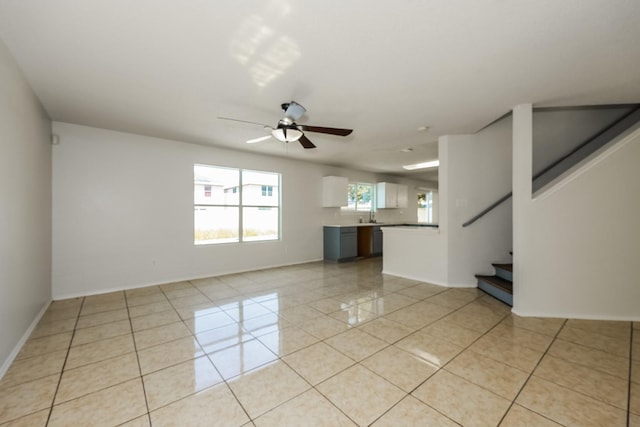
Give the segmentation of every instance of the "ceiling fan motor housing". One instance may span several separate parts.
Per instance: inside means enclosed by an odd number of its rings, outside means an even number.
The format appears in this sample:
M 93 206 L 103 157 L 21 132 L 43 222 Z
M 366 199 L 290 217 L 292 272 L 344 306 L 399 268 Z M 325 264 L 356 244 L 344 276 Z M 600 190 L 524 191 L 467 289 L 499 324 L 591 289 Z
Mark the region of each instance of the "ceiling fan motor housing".
M 293 120 L 299 119 L 307 111 L 303 106 L 299 104 L 294 101 L 290 101 L 292 102 L 280 104 L 285 113 L 285 118 L 289 118 Z

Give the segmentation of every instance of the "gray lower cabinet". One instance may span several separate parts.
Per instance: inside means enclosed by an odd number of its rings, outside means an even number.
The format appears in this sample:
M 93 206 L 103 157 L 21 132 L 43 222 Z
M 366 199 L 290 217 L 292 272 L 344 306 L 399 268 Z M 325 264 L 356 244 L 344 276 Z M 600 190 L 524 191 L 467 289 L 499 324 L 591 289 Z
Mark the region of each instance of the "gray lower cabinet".
M 324 243 L 324 259 L 328 261 L 340 262 L 352 260 L 357 257 L 357 227 L 331 227 L 325 226 L 323 235 Z
M 377 256 L 382 255 L 383 241 L 383 234 L 380 226 L 374 226 L 372 232 L 372 256 Z

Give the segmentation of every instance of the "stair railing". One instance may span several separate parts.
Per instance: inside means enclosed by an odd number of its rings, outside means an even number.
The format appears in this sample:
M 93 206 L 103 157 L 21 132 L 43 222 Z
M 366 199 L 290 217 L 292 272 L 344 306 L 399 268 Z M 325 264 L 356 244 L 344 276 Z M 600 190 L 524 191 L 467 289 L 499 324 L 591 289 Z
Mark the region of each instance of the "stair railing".
M 486 208 L 466 222 L 461 226 L 465 227 L 469 226 L 501 204 L 512 197 L 512 192 L 510 192 L 499 199 Z
M 597 133 L 576 147 L 570 152 L 562 156 L 533 176 L 532 181 L 533 182 L 542 177 L 558 165 L 569 158 L 582 149 L 600 137 L 631 116 L 639 112 L 640 112 L 640 107 L 637 107 Z M 512 197 L 513 192 L 509 192 L 484 209 L 466 222 L 462 224 L 462 227 L 466 227 L 471 225 L 478 220 Z

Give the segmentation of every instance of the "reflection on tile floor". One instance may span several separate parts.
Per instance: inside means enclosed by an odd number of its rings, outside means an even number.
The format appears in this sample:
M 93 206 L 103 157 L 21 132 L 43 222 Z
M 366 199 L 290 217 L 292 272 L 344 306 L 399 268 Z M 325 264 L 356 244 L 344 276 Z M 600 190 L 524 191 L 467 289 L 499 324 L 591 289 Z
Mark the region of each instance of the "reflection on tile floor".
M 513 316 L 508 307 L 475 289 L 450 289 L 381 274 L 381 259 L 371 259 L 347 264 L 312 263 L 143 288 L 53 302 L 0 383 L 0 426 L 202 426 L 351 426 L 358 425 L 389 426 L 523 426 L 596 425 L 640 427 L 640 323 L 530 318 Z

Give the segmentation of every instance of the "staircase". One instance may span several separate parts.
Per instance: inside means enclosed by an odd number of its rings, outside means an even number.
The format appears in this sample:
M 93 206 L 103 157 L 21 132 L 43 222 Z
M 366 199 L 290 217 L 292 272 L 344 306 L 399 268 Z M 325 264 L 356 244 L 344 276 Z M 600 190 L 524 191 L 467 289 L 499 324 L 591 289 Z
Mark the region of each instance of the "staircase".
M 495 269 L 496 274 L 492 276 L 482 275 L 476 275 L 478 282 L 478 287 L 485 292 L 510 306 L 513 306 L 513 301 L 512 264 L 492 264 Z

